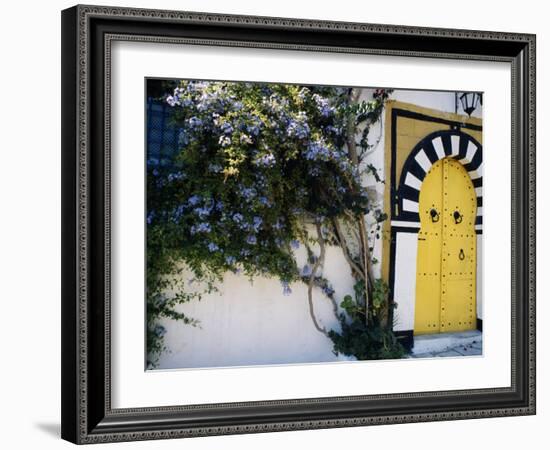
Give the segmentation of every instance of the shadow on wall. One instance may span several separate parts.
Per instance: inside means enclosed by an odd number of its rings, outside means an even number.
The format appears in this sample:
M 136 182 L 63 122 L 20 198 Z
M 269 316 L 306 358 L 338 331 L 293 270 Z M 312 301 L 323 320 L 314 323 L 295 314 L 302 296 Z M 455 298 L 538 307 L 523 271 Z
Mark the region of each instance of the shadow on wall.
M 292 293 L 285 296 L 279 280 L 271 278 L 255 277 L 252 284 L 246 276 L 226 273 L 219 292 L 204 296 L 202 300 L 180 305 L 179 309 L 189 316 L 200 321 L 198 328 L 183 324 L 179 321 L 163 320 L 162 325 L 166 328 L 165 343 L 168 349 L 160 355 L 158 369 L 215 367 L 345 361 L 351 359 L 342 355 L 336 356 L 333 352 L 333 342 L 315 329 L 309 313 L 307 287 L 304 283 L 297 282 L 291 285 Z M 330 278 L 338 299 L 348 294 L 353 283 L 348 266 L 339 248 L 328 246 L 324 274 Z M 328 329 L 341 330 L 333 311 L 331 303 L 317 288 L 314 292 L 315 314 L 320 323 Z M 302 252 L 298 251 L 297 258 L 299 262 L 305 262 L 305 252 L 302 247 Z

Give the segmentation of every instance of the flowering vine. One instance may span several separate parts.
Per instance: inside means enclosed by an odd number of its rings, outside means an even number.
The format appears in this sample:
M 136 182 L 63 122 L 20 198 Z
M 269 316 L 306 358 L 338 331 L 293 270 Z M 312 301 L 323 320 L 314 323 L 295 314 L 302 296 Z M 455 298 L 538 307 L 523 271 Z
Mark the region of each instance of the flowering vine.
M 336 352 L 340 334 L 319 325 L 313 309 L 312 292 L 319 288 L 332 303 L 334 312 L 344 326 L 354 320 L 346 303 L 341 304 L 348 315 L 339 312 L 334 290 L 322 273 L 326 245 L 339 245 L 357 282 L 364 286 L 354 301 L 357 309 L 374 318 L 372 261 L 365 215 L 374 213 L 377 223 L 384 220 L 384 215 L 375 209 L 364 186 L 365 176 L 378 177 L 374 168 L 363 163 L 371 147 L 367 140 L 369 127 L 378 120 L 389 91 L 377 90 L 369 101 L 359 101 L 359 89 L 256 83 L 182 81 L 164 99 L 173 109 L 175 122 L 179 128 L 179 151 L 171 168 L 164 169 L 150 162 L 147 166 L 147 280 L 148 354 L 152 363 L 164 348 L 163 339 L 165 331 L 159 323 L 161 316 L 197 325 L 196 321 L 177 310 L 176 306 L 213 291 L 225 272 L 243 273 L 249 277 L 261 275 L 279 278 L 284 296 L 290 294 L 292 282 L 301 281 L 307 284 L 310 313 L 316 329 L 334 340 Z M 180 262 L 184 262 L 204 290 L 188 289 L 176 275 L 182 271 Z M 299 268 L 293 251 L 302 245 L 307 249 L 308 260 L 305 266 Z

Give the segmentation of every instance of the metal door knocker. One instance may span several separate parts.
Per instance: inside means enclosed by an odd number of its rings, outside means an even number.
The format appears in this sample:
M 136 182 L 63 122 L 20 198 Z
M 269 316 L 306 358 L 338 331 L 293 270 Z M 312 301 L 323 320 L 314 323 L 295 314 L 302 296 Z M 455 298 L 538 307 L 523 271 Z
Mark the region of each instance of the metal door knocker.
M 463 250 L 464 249 L 460 249 L 459 255 L 459 259 L 462 260 L 466 259 L 465 258 L 465 254 Z
M 435 208 L 432 208 L 430 211 L 430 216 L 433 223 L 435 223 L 439 221 L 439 214 Z
M 458 224 L 462 222 L 463 218 L 463 217 L 457 209 L 453 214 L 454 220 L 455 220 L 455 224 Z

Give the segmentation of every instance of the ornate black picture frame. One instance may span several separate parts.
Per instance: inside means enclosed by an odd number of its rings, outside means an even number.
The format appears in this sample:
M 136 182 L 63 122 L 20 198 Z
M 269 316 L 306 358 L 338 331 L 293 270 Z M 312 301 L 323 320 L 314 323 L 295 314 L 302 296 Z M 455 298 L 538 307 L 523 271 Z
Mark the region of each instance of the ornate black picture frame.
M 535 414 L 535 35 L 525 34 L 272 18 L 78 5 L 62 12 L 62 437 L 76 444 L 323 428 Z M 512 212 L 512 261 L 511 386 L 503 388 L 372 395 L 127 409 L 111 408 L 110 299 L 110 108 L 110 45 L 115 40 L 213 45 L 404 56 L 508 62 L 511 66 L 512 104 Z

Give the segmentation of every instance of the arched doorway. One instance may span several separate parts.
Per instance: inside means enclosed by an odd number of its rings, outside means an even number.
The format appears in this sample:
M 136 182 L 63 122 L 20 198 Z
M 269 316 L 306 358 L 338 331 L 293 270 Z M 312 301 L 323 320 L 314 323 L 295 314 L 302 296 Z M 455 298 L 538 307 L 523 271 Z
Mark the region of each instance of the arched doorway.
M 451 157 L 446 157 L 437 161 L 431 166 L 422 182 L 418 200 L 418 213 L 420 221 L 420 229 L 418 233 L 414 334 L 423 334 L 469 330 L 476 329 L 476 236 L 475 227 L 477 212 L 476 192 L 469 174 L 461 163 Z
M 477 275 L 475 282 L 475 317 L 477 330 L 481 330 L 483 325 L 483 303 L 481 274 L 483 221 L 483 148 L 481 142 L 481 121 L 471 124 L 458 122 L 459 117 L 427 110 L 417 118 L 411 118 L 410 105 L 400 104 L 398 109 L 392 108 L 387 117 L 391 125 L 385 172 L 386 176 L 385 203 L 387 200 L 389 221 L 385 221 L 383 233 L 384 241 L 382 268 L 387 273 L 390 295 L 395 307 L 389 312 L 394 331 L 409 348 L 414 346 L 417 274 L 425 272 L 417 269 L 419 234 L 421 227 L 419 199 L 422 186 L 426 177 L 433 165 L 446 158 L 454 160 L 460 164 L 471 180 L 476 197 L 476 208 L 475 228 L 477 253 L 476 257 Z M 437 333 L 438 326 L 429 328 L 431 333 Z M 440 331 L 446 331 L 448 324 Z M 441 261 L 438 257 L 438 262 L 441 268 Z

